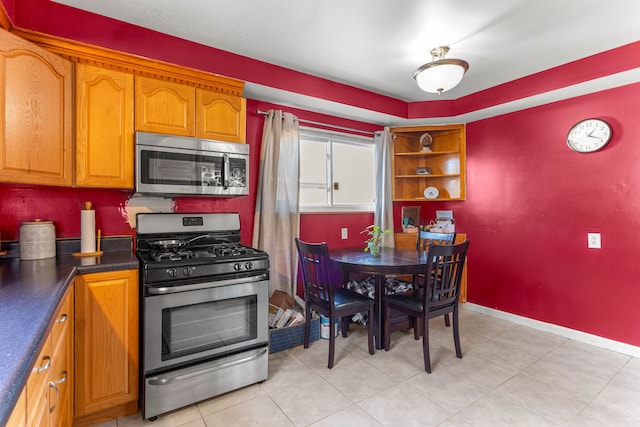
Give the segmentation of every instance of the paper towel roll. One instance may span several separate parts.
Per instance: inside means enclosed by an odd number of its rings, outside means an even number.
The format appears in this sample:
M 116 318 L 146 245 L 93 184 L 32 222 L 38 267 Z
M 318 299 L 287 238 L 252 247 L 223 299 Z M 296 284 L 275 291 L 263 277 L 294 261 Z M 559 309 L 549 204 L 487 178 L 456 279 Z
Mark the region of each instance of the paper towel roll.
M 81 253 L 92 253 L 96 251 L 95 219 L 95 210 L 81 210 Z

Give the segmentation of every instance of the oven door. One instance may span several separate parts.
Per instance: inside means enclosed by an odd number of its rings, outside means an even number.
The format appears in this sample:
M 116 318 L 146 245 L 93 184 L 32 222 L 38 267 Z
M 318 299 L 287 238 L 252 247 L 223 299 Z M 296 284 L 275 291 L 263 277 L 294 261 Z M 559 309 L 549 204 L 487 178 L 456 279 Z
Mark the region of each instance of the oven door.
M 152 289 L 158 294 L 144 296 L 144 326 L 143 368 L 145 373 L 226 355 L 248 348 L 268 345 L 268 280 L 263 280 L 265 276 L 259 276 L 254 279 L 250 278 L 231 279 L 183 286 L 179 285 Z M 194 287 L 199 289 L 182 291 Z

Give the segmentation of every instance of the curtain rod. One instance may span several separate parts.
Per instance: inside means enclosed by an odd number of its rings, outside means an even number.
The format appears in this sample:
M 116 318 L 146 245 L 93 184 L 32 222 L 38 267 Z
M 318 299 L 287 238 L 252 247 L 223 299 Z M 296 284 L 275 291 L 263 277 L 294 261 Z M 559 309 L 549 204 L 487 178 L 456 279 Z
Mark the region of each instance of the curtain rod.
M 374 132 L 361 130 L 353 128 L 345 127 L 319 122 L 301 119 L 297 118 L 300 123 L 316 125 L 342 130 L 360 133 L 363 134 L 372 135 L 376 134 Z M 268 112 L 257 109 L 256 112 L 259 115 L 267 116 Z

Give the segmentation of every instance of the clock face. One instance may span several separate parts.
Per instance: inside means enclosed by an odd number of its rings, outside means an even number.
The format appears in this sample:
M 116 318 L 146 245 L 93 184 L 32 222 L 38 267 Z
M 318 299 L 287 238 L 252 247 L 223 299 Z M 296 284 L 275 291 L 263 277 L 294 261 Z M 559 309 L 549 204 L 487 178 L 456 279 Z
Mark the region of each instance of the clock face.
M 573 151 L 584 153 L 597 151 L 604 147 L 611 139 L 611 128 L 607 122 L 599 119 L 586 119 L 575 124 L 569 131 L 567 137 L 567 144 Z

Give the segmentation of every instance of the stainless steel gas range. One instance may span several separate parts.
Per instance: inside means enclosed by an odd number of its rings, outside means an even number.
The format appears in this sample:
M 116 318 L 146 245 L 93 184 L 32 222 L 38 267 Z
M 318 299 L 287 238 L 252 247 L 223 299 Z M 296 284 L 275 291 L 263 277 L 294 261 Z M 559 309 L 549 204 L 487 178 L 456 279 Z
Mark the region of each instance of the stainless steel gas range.
M 240 221 L 237 213 L 215 214 L 139 213 L 137 217 L 136 252 L 141 264 L 140 272 L 141 294 L 141 384 L 143 417 L 147 419 L 266 379 L 268 374 L 268 318 L 269 261 L 267 253 L 240 244 Z

